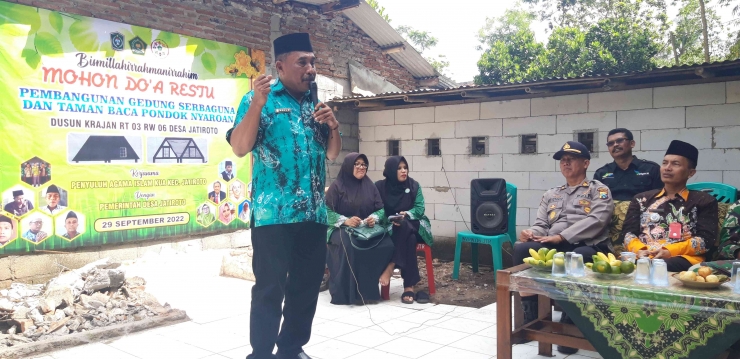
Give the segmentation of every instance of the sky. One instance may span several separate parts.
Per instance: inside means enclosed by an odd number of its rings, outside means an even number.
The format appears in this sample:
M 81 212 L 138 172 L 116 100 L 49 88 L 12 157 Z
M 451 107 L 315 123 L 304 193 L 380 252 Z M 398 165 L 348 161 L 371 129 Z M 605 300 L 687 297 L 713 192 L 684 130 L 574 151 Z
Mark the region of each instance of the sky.
M 440 41 L 435 48 L 425 51 L 424 56 L 433 56 L 439 54 L 445 54 L 450 64 L 449 72 L 453 80 L 460 82 L 472 81 L 474 76 L 478 74 L 476 64 L 482 52 L 474 49 L 479 43 L 476 36 L 479 30 L 485 23 L 487 17 L 500 17 L 507 8 L 515 8 L 517 0 L 378 0 L 379 4 L 384 7 L 391 20 L 391 24 L 394 28 L 400 25 L 407 25 L 419 30 L 428 31 Z M 547 40 L 546 24 L 538 23 L 533 26 L 538 42 Z M 731 9 L 722 7 L 719 12 L 725 22 L 731 19 Z M 677 14 L 677 8 L 669 8 L 669 18 Z

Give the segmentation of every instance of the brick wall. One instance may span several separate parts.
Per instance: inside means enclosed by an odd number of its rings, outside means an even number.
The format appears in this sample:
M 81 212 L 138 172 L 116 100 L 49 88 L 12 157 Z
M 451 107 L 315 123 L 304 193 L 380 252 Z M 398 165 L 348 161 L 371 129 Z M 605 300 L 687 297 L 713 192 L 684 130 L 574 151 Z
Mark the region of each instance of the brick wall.
M 150 28 L 258 49 L 266 52 L 268 63 L 271 63 L 271 33 L 311 32 L 314 49 L 317 55 L 317 69 L 319 74 L 338 79 L 349 79 L 348 60 L 354 59 L 400 88 L 406 90 L 417 89 L 417 82 L 404 68 L 387 55 L 382 55 L 379 46 L 348 19 L 340 14 L 320 14 L 314 6 L 289 3 L 278 5 L 266 0 L 66 0 L 6 0 L 12 2 Z
M 639 157 L 660 163 L 671 139 L 679 139 L 692 143 L 700 150 L 698 172 L 691 180 L 721 182 L 740 188 L 740 84 L 736 81 L 622 91 L 537 98 L 365 112 L 359 112 L 360 151 L 374 159 L 368 175 L 374 180 L 382 178 L 382 169 L 387 153 L 387 139 L 400 139 L 400 151 L 410 162 L 411 176 L 421 183 L 427 204 L 426 212 L 432 222 L 432 230 L 436 237 L 454 237 L 457 231 L 465 230 L 470 214 L 470 180 L 477 178 L 504 178 L 518 186 L 517 226 L 520 231 L 533 223 L 541 197 L 546 190 L 564 183 L 558 164 L 551 156 L 567 141 L 575 139 L 575 131 L 590 130 L 597 132 L 596 149 L 587 175 L 592 179 L 593 171 L 612 160 L 605 144 L 608 130 L 624 126 L 633 132 L 636 142 L 635 154 Z M 538 154 L 520 154 L 520 134 L 538 134 Z M 470 156 L 471 136 L 487 136 L 488 156 Z M 442 156 L 426 157 L 426 138 L 441 138 Z M 460 213 L 455 210 L 455 198 L 460 207 Z M 442 164 L 447 173 L 441 172 Z

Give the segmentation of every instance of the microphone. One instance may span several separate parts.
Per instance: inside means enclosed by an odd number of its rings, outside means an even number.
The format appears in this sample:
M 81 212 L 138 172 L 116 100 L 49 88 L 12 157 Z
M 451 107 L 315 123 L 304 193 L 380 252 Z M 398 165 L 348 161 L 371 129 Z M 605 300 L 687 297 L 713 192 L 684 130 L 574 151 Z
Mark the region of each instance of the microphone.
M 310 84 L 310 94 L 311 100 L 314 106 L 314 107 L 319 103 L 318 96 L 318 89 L 317 84 L 315 81 L 311 81 Z

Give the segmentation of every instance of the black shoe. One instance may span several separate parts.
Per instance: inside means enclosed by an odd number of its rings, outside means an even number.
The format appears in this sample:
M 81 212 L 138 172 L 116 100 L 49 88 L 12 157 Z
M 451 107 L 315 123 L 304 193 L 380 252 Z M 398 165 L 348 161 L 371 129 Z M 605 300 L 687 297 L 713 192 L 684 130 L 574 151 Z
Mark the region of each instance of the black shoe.
M 524 320 L 523 325 L 530 323 L 538 318 L 538 296 L 531 296 L 529 297 L 522 297 L 521 303 L 524 315 Z M 514 340 L 513 344 L 524 344 L 532 341 L 530 340 L 524 339 Z
M 557 347 L 557 351 L 563 354 L 569 355 L 577 353 L 580 349 L 558 345 Z M 562 312 L 562 314 L 561 318 L 559 322 L 563 324 L 574 324 L 574 322 L 569 318 L 565 312 Z

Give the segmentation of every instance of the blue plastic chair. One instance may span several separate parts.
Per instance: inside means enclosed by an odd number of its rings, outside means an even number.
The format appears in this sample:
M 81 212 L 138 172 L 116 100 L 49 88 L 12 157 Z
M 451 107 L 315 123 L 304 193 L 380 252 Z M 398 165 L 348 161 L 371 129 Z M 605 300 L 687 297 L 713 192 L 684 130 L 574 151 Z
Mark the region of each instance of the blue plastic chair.
M 459 276 L 460 258 L 461 254 L 462 242 L 467 242 L 471 243 L 472 251 L 472 260 L 473 272 L 478 272 L 478 244 L 487 244 L 491 246 L 493 263 L 494 277 L 495 278 L 497 270 L 502 269 L 502 245 L 508 241 L 513 246 L 516 240 L 517 187 L 513 184 L 507 182 L 506 187 L 507 194 L 508 226 L 508 233 L 491 236 L 472 233 L 471 231 L 463 231 L 457 233 L 453 273 L 451 278 L 456 281 Z
M 711 182 L 698 182 L 696 183 L 688 184 L 687 187 L 689 190 L 702 191 L 706 192 L 710 194 L 716 198 L 718 202 L 723 203 L 729 203 L 731 204 L 737 201 L 737 190 L 735 187 L 721 183 Z

